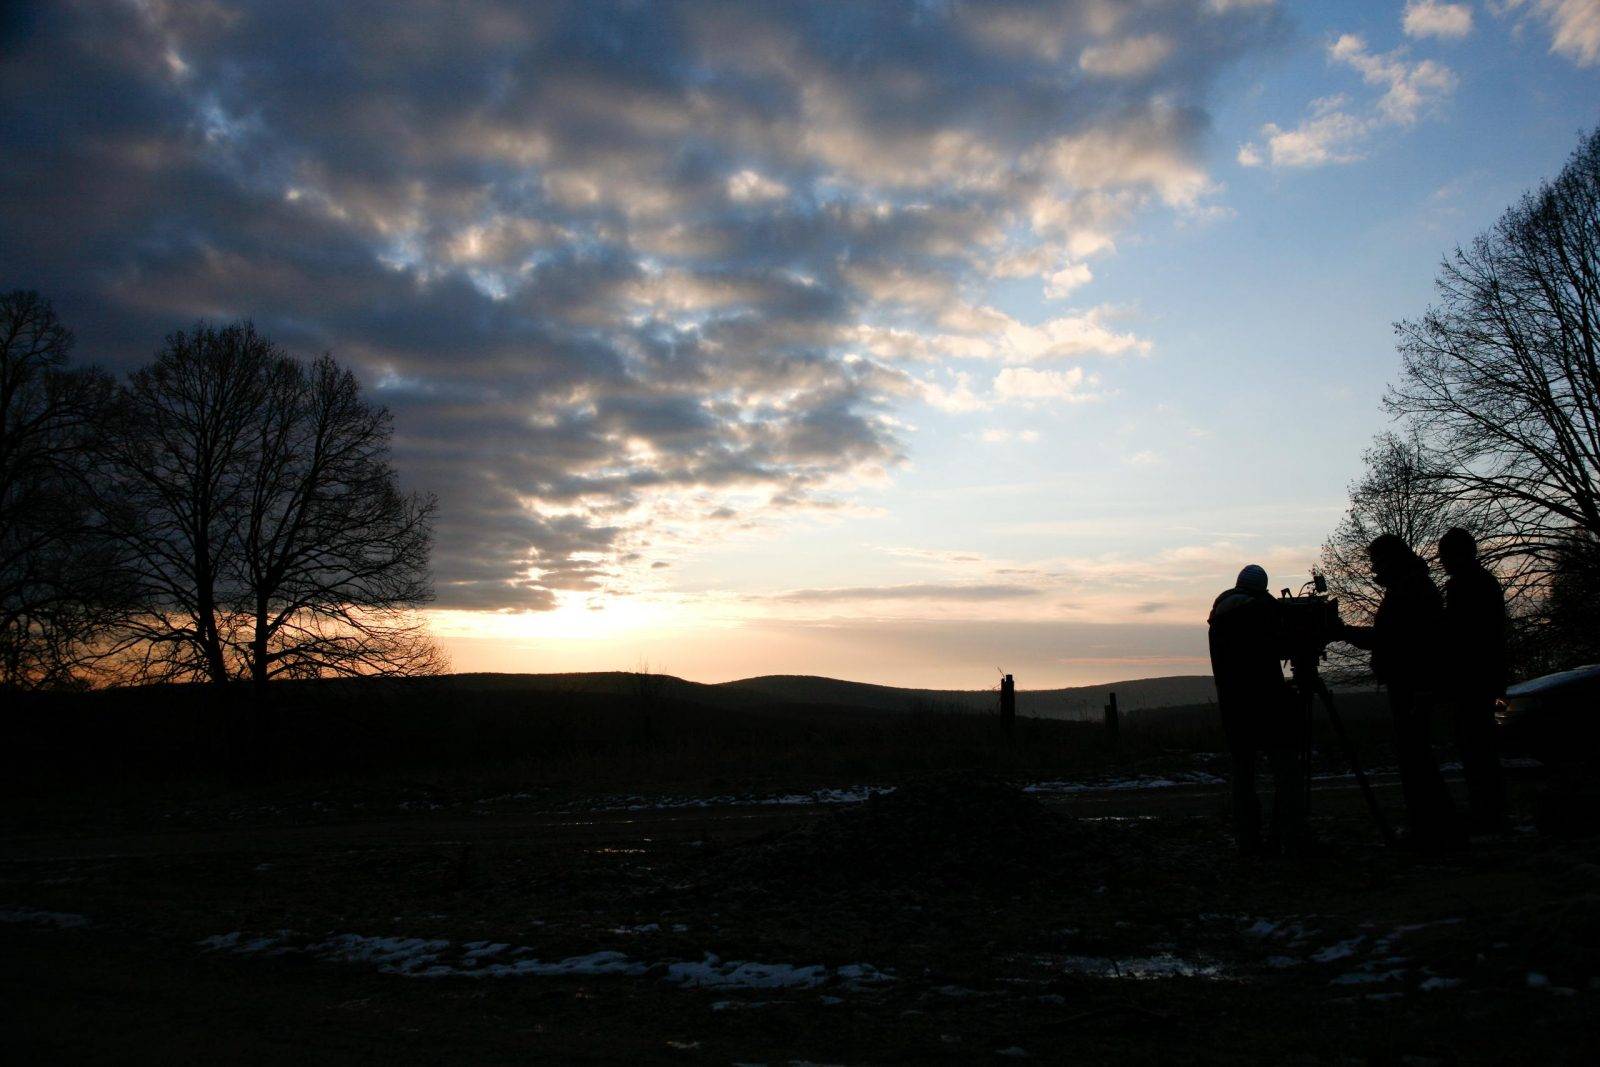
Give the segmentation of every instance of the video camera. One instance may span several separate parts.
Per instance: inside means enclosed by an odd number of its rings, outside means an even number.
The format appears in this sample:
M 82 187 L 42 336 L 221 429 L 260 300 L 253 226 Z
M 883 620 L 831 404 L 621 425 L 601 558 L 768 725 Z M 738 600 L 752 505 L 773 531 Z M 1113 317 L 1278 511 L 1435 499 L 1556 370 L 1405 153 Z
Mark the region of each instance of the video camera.
M 1385 844 L 1394 845 L 1396 838 L 1364 772 L 1356 750 L 1336 709 L 1332 695 L 1319 674 L 1318 664 L 1329 644 L 1342 638 L 1344 630 L 1338 611 L 1338 601 L 1329 595 L 1325 577 L 1313 571 L 1311 582 L 1305 583 L 1297 596 L 1284 588 L 1277 602 L 1280 609 L 1279 658 L 1290 662 L 1293 674 L 1292 687 L 1303 704 L 1304 726 L 1300 758 L 1306 810 L 1310 807 L 1311 793 L 1310 774 L 1313 708 L 1319 696 L 1326 711 L 1330 727 L 1342 748 L 1371 815 Z
M 1305 584 L 1298 595 L 1292 595 L 1289 589 L 1282 590 L 1278 603 L 1280 611 L 1279 658 L 1301 666 L 1313 666 L 1320 660 L 1327 645 L 1340 639 L 1342 625 L 1338 611 L 1338 600 L 1327 595 L 1328 587 L 1324 575 L 1313 573 L 1312 581 Z

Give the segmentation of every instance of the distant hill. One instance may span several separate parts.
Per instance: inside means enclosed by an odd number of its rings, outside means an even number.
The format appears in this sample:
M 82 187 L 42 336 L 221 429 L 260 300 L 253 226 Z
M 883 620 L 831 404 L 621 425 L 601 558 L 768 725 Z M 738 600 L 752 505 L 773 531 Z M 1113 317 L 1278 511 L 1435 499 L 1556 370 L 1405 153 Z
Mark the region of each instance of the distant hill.
M 335 780 L 390 781 L 408 795 L 451 781 L 505 792 L 604 781 L 635 792 L 647 783 L 692 782 L 717 792 L 755 781 L 852 783 L 944 768 L 1045 775 L 1102 766 L 1107 755 L 1103 734 L 1094 721 L 1108 685 L 1020 693 L 1021 724 L 1008 740 L 997 729 L 997 692 L 899 688 L 812 677 L 763 677 L 712 686 L 657 674 L 598 672 L 573 674 L 470 674 L 409 678 L 346 678 L 278 681 L 258 695 L 247 685 L 175 684 L 79 691 L 7 694 L 5 744 L 0 746 L 0 801 L 70 789 L 204 780 L 242 784 Z M 1220 721 L 1205 700 L 1211 686 L 1203 677 L 1116 683 L 1126 715 L 1122 752 L 1131 760 L 1175 750 L 1220 751 Z
M 987 711 L 998 708 L 999 690 L 942 690 L 899 688 L 810 676 L 765 676 L 721 684 L 720 688 L 756 694 L 772 699 L 815 704 L 833 704 L 893 711 L 938 710 Z M 1209 703 L 1215 700 L 1215 687 L 1210 676 L 1173 676 L 1058 689 L 1017 691 L 1018 715 L 1064 719 L 1099 718 L 1110 693 L 1116 692 L 1120 710 L 1136 711 L 1148 708 Z
M 802 705 L 891 712 L 937 711 L 982 712 L 998 709 L 998 690 L 949 690 L 902 688 L 805 675 L 771 675 L 715 684 L 696 683 L 671 676 L 620 672 L 557 674 L 480 674 L 452 676 L 456 685 L 467 688 L 518 689 L 530 692 L 604 694 L 678 700 L 721 708 L 750 708 L 775 705 Z M 1018 690 L 1018 715 L 1054 719 L 1099 719 L 1110 692 L 1115 692 L 1122 712 L 1215 702 L 1215 687 L 1210 676 L 1172 676 L 1048 690 Z

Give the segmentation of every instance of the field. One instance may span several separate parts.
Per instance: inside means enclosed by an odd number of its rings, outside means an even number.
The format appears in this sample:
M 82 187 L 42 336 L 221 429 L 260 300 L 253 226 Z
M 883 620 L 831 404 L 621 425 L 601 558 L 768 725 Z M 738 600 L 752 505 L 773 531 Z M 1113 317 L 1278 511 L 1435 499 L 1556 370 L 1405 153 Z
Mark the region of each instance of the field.
M 1441 860 L 1384 848 L 1337 761 L 1320 759 L 1313 797 L 1318 850 L 1303 862 L 1239 861 L 1228 843 L 1218 741 L 1207 708 L 1131 715 L 1115 748 L 1089 724 L 1025 720 L 1008 740 L 991 716 L 862 712 L 842 707 L 711 708 L 640 689 L 545 701 L 504 680 L 501 696 L 463 682 L 429 690 L 420 704 L 392 690 L 283 690 L 277 702 L 223 719 L 205 692 L 102 694 L 31 706 L 10 737 L 10 794 L 0 826 L 0 937 L 8 1045 L 26 1061 L 171 1059 L 791 1063 L 1079 1061 L 1098 1062 L 1594 1062 L 1600 973 L 1600 844 L 1552 818 L 1552 799 L 1585 790 L 1544 767 L 1513 765 L 1514 830 Z M 1349 711 L 1392 815 L 1400 805 L 1375 712 L 1352 699 Z M 465 741 L 442 747 L 418 707 L 452 719 Z

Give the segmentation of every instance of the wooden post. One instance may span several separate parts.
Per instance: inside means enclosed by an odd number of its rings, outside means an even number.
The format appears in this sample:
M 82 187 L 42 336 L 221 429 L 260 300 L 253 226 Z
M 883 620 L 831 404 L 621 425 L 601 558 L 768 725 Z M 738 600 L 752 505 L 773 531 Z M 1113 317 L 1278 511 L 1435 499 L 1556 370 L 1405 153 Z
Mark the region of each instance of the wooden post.
M 1112 692 L 1108 694 L 1109 701 L 1104 708 L 1104 723 L 1107 736 L 1113 747 L 1117 743 L 1119 736 L 1119 716 L 1116 693 Z
M 1000 707 L 1001 715 L 1001 724 L 1003 733 L 1009 737 L 1013 733 L 1015 714 L 1015 689 L 1013 675 L 1007 674 L 1002 678 Z

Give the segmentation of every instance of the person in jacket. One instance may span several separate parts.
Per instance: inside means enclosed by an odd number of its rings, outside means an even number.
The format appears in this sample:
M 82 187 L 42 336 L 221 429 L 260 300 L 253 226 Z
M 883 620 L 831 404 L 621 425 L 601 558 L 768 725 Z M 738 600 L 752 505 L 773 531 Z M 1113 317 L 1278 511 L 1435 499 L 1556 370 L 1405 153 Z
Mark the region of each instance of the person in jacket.
M 1474 832 L 1487 833 L 1499 830 L 1504 812 L 1504 784 L 1495 743 L 1494 704 L 1504 693 L 1507 677 L 1506 618 L 1504 595 L 1499 581 L 1478 561 L 1476 540 L 1466 529 L 1452 528 L 1438 543 L 1439 559 L 1448 576 L 1444 591 L 1444 604 L 1447 699 L 1468 789 L 1469 822 Z
M 1373 540 L 1368 551 L 1374 579 L 1385 590 L 1371 626 L 1343 626 L 1342 639 L 1371 653 L 1372 671 L 1388 689 L 1394 732 L 1394 742 L 1412 843 L 1423 850 L 1438 850 L 1460 844 L 1460 830 L 1450 796 L 1431 749 L 1432 708 L 1443 687 L 1446 664 L 1442 651 L 1445 626 L 1443 601 L 1428 572 L 1427 563 L 1398 535 L 1384 534 Z
M 1279 662 L 1281 638 L 1280 607 L 1268 590 L 1268 576 L 1262 567 L 1251 563 L 1240 571 L 1234 586 L 1216 597 L 1208 620 L 1210 653 L 1222 722 L 1230 753 L 1232 810 L 1236 843 L 1241 856 L 1280 851 L 1297 852 L 1303 847 L 1304 793 L 1297 754 L 1294 705 Z M 1273 775 L 1273 799 L 1269 837 L 1262 839 L 1260 804 L 1255 791 L 1256 758 L 1265 752 Z

